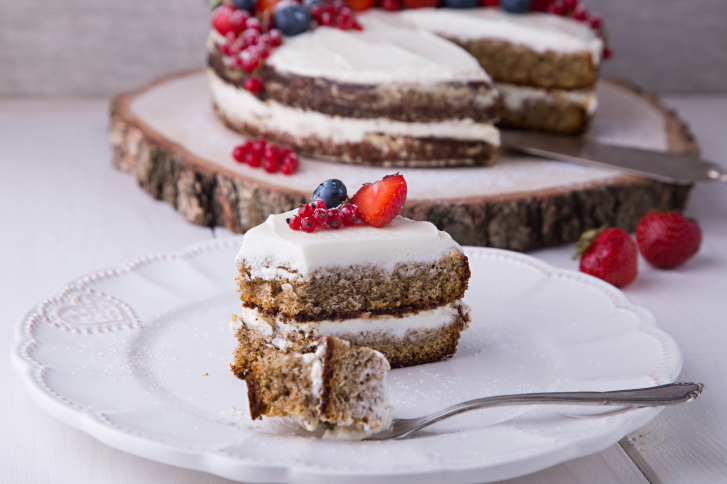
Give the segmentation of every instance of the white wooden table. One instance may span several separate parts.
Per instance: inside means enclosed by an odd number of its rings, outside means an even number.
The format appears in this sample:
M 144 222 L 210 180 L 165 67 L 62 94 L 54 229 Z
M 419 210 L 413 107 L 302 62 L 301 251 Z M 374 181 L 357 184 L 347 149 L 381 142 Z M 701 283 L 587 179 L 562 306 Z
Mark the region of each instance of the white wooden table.
M 188 225 L 168 204 L 152 200 L 136 186 L 130 177 L 112 169 L 106 136 L 107 100 L 0 100 L 0 215 L 2 222 L 2 249 L 0 253 L 0 338 L 4 355 L 0 360 L 0 483 L 68 482 L 73 483 L 216 483 L 231 482 L 208 474 L 176 468 L 118 451 L 48 416 L 28 397 L 9 360 L 16 321 L 32 306 L 52 294 L 60 285 L 83 273 L 115 265 L 135 256 L 177 249 L 191 243 L 229 235 L 228 231 Z M 509 482 L 518 483 L 607 482 L 642 483 L 727 482 L 727 246 L 727 187 L 714 184 L 695 187 L 687 212 L 701 221 L 705 236 L 703 248 L 695 258 L 677 271 L 657 271 L 641 260 L 639 279 L 624 291 L 633 302 L 654 311 L 661 327 L 676 339 L 685 357 L 681 380 L 705 382 L 708 390 L 693 405 L 665 409 L 654 421 L 603 452 L 575 460 Z M 666 98 L 691 124 L 706 157 L 727 166 L 727 96 Z M 533 255 L 559 267 L 576 269 L 571 246 L 537 251 Z

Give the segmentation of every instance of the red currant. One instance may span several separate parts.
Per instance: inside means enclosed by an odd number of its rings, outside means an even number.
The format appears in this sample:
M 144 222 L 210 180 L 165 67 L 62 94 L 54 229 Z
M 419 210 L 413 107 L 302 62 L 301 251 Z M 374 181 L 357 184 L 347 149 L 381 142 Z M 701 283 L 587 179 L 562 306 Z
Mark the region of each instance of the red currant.
M 316 226 L 316 222 L 313 218 L 309 217 L 304 217 L 301 222 L 301 228 L 304 232 L 311 233 L 315 230 Z
M 263 167 L 265 171 L 269 173 L 273 173 L 277 172 L 278 168 L 278 163 L 276 159 L 264 158 L 263 161 Z
M 245 80 L 244 84 L 244 88 L 248 91 L 254 94 L 257 94 L 263 91 L 264 87 L 262 81 L 259 77 L 255 76 L 250 76 Z
M 562 2 L 558 1 L 556 1 L 556 2 L 548 6 L 546 11 L 551 14 L 563 16 L 566 15 L 567 11 Z
M 328 220 L 328 226 L 333 229 L 339 229 L 344 224 L 343 217 L 340 210 L 335 209 L 327 210 Z
M 604 59 L 608 59 L 612 57 L 613 54 L 611 49 L 608 47 L 604 47 L 603 52 L 603 57 Z
M 238 33 L 242 32 L 246 26 L 246 21 L 250 18 L 250 14 L 246 11 L 242 10 L 236 10 L 231 14 L 230 19 L 231 27 L 233 32 Z
M 499 5 L 499 0 L 480 0 L 480 4 L 486 7 L 498 7 Z M 532 9 L 535 10 L 535 8 Z
M 320 209 L 315 209 L 313 213 L 313 217 L 317 224 L 321 226 L 325 225 L 328 221 L 328 212 L 326 209 L 322 209 L 318 208 Z
M 259 41 L 260 33 L 259 31 L 252 29 L 248 29 L 243 32 L 242 36 L 245 46 L 249 46 L 254 45 Z
M 573 13 L 573 17 L 575 20 L 582 21 L 587 21 L 589 17 L 586 8 L 581 5 L 579 5 L 574 9 Z
M 282 154 L 282 164 L 287 164 L 292 166 L 293 171 L 297 171 L 299 166 L 299 162 L 297 154 L 293 152 L 290 152 Z
M 311 201 L 310 205 L 311 205 L 316 209 L 327 210 L 327 208 L 328 208 L 323 200 L 317 199 L 312 201 Z
M 347 226 L 352 226 L 356 223 L 354 218 L 355 216 L 354 206 L 350 204 L 345 204 L 340 210 L 342 217 L 343 224 Z
M 296 171 L 294 167 L 290 164 L 286 163 L 282 163 L 280 167 L 280 171 L 285 175 L 287 176 L 291 175 Z
M 234 148 L 232 155 L 235 160 L 240 163 L 244 162 L 245 154 L 246 154 L 243 145 L 239 145 Z
M 382 0 L 380 7 L 385 10 L 390 11 L 396 11 L 400 10 L 401 6 L 398 0 Z
M 570 12 L 574 10 L 578 4 L 578 0 L 563 0 L 563 5 L 567 12 Z
M 602 18 L 599 14 L 595 14 L 590 17 L 588 21 L 591 28 L 595 30 L 597 30 L 601 28 L 602 24 Z
M 269 43 L 272 47 L 276 47 L 281 45 L 283 42 L 283 37 L 281 31 L 277 29 L 271 29 L 267 34 L 269 38 Z
M 333 22 L 333 16 L 330 12 L 324 11 L 321 15 L 320 24 L 323 26 L 330 26 Z
M 250 50 L 252 49 L 247 49 L 241 57 L 242 63 L 242 67 L 246 72 L 251 73 L 260 65 L 261 60 L 257 53 Z
M 298 215 L 294 215 L 288 219 L 288 224 L 291 229 L 296 230 L 300 230 L 301 228 L 301 224 L 302 220 L 300 216 Z
M 261 160 L 259 156 L 255 153 L 253 152 L 248 152 L 245 156 L 245 163 L 254 168 L 260 167 L 261 165 Z
M 308 204 L 304 204 L 299 208 L 298 213 L 302 218 L 310 217 L 312 216 L 314 209 L 312 205 Z
M 251 17 L 246 20 L 245 25 L 246 29 L 253 29 L 259 31 L 257 32 L 262 32 L 262 27 L 260 21 L 255 17 Z

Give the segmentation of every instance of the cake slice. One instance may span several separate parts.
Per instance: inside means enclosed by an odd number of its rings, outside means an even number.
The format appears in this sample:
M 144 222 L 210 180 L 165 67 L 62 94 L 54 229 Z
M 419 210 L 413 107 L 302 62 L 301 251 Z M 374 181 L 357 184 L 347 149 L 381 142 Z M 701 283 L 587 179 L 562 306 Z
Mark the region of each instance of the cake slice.
M 266 222 L 247 232 L 236 260 L 239 273 L 237 281 L 243 307 L 241 317 L 246 326 L 258 333 L 269 343 L 285 351 L 307 353 L 312 351 L 321 336 L 331 336 L 347 340 L 356 347 L 370 347 L 383 353 L 393 368 L 437 361 L 454 355 L 461 332 L 469 326 L 469 309 L 461 300 L 466 290 L 470 273 L 468 262 L 459 245 L 447 234 L 428 222 L 417 222 L 398 216 L 382 228 L 361 224 L 337 230 L 319 229 L 312 233 L 292 230 L 286 221 L 296 213 L 292 212 L 270 216 Z
M 254 94 L 243 87 L 250 76 L 233 62 L 234 57 L 222 53 L 225 38 L 213 29 L 208 39 L 208 72 L 213 103 L 219 117 L 231 128 L 246 134 L 261 135 L 272 141 L 291 145 L 302 155 L 333 161 L 383 166 L 489 165 L 496 161 L 501 138 L 494 123 L 497 119 L 498 95 L 491 80 L 473 57 L 456 45 L 432 33 L 403 25 L 394 14 L 374 9 L 357 17 L 364 30 L 345 30 L 321 26 L 284 40 L 255 73 L 265 88 Z
M 240 319 L 233 317 L 230 328 L 245 344 L 241 344 L 236 353 L 236 362 L 233 369 L 237 376 L 246 380 L 251 415 L 253 419 L 290 416 L 296 419 L 309 431 L 315 430 L 321 421 L 328 427 L 323 437 L 347 440 L 359 440 L 389 427 L 392 419 L 392 412 L 387 400 L 385 390 L 386 374 L 390 367 L 385 357 L 379 352 L 363 347 L 354 347 L 346 341 L 330 337 L 320 338 L 310 354 L 288 354 L 265 342 L 255 332 L 248 329 Z
M 533 129 L 566 134 L 577 134 L 585 131 L 597 105 L 595 91 L 604 41 L 587 24 L 568 17 L 536 12 L 520 14 L 507 13 L 497 8 L 479 8 L 475 9 L 414 9 L 402 11 L 399 15 L 405 24 L 435 33 L 461 46 L 474 56 L 495 82 L 500 94 L 500 126 Z

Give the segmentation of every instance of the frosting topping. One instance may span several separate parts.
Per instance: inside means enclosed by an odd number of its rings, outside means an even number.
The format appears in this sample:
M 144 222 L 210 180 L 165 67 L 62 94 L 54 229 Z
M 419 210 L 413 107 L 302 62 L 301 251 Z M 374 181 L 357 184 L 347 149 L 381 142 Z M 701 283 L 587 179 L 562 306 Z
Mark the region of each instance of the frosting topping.
M 422 8 L 405 10 L 398 14 L 404 24 L 430 31 L 443 36 L 459 40 L 494 39 L 526 46 L 537 52 L 553 51 L 563 53 L 572 53 L 582 51 L 590 51 L 596 64 L 600 61 L 603 42 L 586 23 L 555 15 L 535 12 L 526 14 L 511 14 L 496 8 L 458 9 L 442 9 Z
M 289 278 L 303 277 L 319 269 L 330 267 L 346 267 L 358 265 L 374 265 L 392 272 L 398 263 L 435 261 L 454 248 L 461 250 L 459 245 L 446 233 L 438 230 L 432 223 L 414 221 L 398 216 L 384 227 L 380 228 L 359 224 L 340 230 L 317 230 L 313 233 L 291 230 L 285 220 L 298 212 L 294 210 L 280 215 L 270 215 L 266 222 L 253 228 L 245 234 L 241 248 L 236 258 L 238 263 L 244 260 L 250 267 L 253 277 L 270 278 L 281 276 Z
M 374 9 L 358 16 L 363 31 L 343 31 L 335 28 L 323 27 L 286 39 L 282 47 L 275 50 L 266 62 L 280 72 L 360 84 L 374 84 L 392 82 L 428 84 L 455 81 L 489 81 L 489 77 L 474 58 L 458 46 L 427 31 L 402 24 L 395 14 Z

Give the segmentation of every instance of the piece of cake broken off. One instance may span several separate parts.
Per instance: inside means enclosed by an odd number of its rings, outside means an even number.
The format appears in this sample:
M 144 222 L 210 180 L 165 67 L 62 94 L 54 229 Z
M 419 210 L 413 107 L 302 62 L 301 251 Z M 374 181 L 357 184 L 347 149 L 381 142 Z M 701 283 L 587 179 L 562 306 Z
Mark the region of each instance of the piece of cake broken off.
M 323 437 L 345 440 L 358 440 L 386 429 L 390 426 L 392 418 L 385 391 L 386 373 L 390 367 L 385 357 L 377 351 L 361 347 L 354 347 L 346 341 L 330 337 L 323 337 L 311 348 L 313 352 L 305 354 L 288 354 L 267 343 L 237 318 L 233 316 L 231 328 L 241 342 L 236 352 L 233 370 L 238 377 L 244 378 L 247 384 L 249 405 L 252 418 L 289 416 L 295 418 L 309 431 L 315 430 L 322 421 L 328 428 Z

